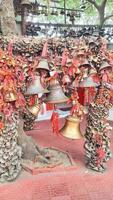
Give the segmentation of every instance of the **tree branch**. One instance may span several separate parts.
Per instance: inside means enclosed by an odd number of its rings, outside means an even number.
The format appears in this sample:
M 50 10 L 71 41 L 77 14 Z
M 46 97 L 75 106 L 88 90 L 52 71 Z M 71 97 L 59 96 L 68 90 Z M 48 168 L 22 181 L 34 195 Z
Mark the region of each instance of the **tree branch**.
M 102 7 L 106 7 L 105 6 L 107 2 L 107 0 L 103 0 L 101 4 Z
M 113 17 L 113 14 L 112 14 L 110 15 L 109 15 L 104 18 L 104 22 L 110 18 Z
M 99 9 L 99 5 L 95 2 L 97 1 L 92 0 L 88 0 L 86 1 L 94 5 L 95 7 L 95 8 Z

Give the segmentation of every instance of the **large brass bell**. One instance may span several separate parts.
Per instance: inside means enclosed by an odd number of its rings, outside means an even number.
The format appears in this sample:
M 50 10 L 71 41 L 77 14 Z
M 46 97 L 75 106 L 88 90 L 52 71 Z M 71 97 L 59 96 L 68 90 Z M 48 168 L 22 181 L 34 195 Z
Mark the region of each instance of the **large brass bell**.
M 34 105 L 32 106 L 27 106 L 27 108 L 29 111 L 31 113 L 35 116 L 37 116 L 40 110 L 40 104 L 38 100 L 38 97 Z
M 37 68 L 37 69 L 41 69 L 48 70 L 49 72 L 49 67 L 47 59 L 44 58 L 40 60 L 38 65 Z
M 34 80 L 31 85 L 27 88 L 26 95 L 40 94 L 48 93 L 49 91 L 47 89 L 43 88 L 43 86 L 41 84 L 40 80 L 40 76 L 35 76 Z
M 66 119 L 65 125 L 64 126 L 60 131 L 61 135 L 62 135 L 67 138 L 74 139 L 81 139 L 83 136 L 80 130 L 80 119 L 78 117 L 72 116 L 68 116 Z
M 5 92 L 4 93 L 4 101 L 7 102 L 12 102 L 17 100 L 17 96 L 16 92 L 13 91 L 13 90 L 9 90 Z
M 47 97 L 45 101 L 45 102 L 55 104 L 59 104 L 65 102 L 69 101 L 68 100 L 68 99 L 63 92 L 62 88 L 59 83 L 57 79 L 52 79 L 50 82 L 49 88 L 48 88 L 50 92 Z

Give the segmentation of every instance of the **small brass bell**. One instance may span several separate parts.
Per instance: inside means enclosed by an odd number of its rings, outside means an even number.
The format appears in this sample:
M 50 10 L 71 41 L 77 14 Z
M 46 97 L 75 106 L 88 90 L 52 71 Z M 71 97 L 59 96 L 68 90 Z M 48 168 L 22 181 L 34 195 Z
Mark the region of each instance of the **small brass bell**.
M 11 90 L 4 92 L 4 101 L 7 102 L 12 102 L 17 100 L 17 97 L 16 92 L 12 91 L 14 90 Z
M 85 54 L 83 50 L 79 50 L 77 53 L 78 58 L 79 56 L 83 56 L 84 58 Z
M 40 104 L 38 100 L 38 97 L 34 105 L 32 106 L 27 106 L 27 108 L 30 112 L 31 113 L 35 116 L 37 116 L 40 110 Z
M 91 65 L 87 59 L 84 60 L 84 61 L 80 63 L 79 67 L 86 66 L 87 67 L 91 67 Z
M 73 64 L 72 63 L 72 59 L 68 58 L 66 62 L 66 66 Z
M 74 139 L 81 139 L 83 136 L 80 130 L 80 119 L 78 117 L 72 116 L 68 116 L 66 119 L 65 125 L 64 126 L 60 131 L 61 135 L 62 135 L 67 138 Z
M 71 83 L 71 79 L 70 79 L 69 75 L 65 74 L 62 79 L 63 84 L 67 84 Z
M 97 70 L 95 68 L 91 68 L 89 72 L 89 76 L 95 74 L 97 74 Z
M 21 2 L 21 6 L 24 6 L 30 8 L 31 6 L 31 2 L 28 0 L 22 0 Z
M 42 69 L 50 71 L 47 59 L 43 59 L 45 58 L 41 59 L 36 69 Z
M 99 70 L 103 70 L 107 68 L 111 68 L 111 66 L 107 61 L 103 61 L 101 65 Z
M 50 92 L 46 89 L 45 90 L 41 84 L 40 80 L 40 76 L 35 76 L 35 78 L 31 85 L 29 86 L 26 92 L 26 95 L 40 94 L 41 93 L 42 94 Z
M 57 104 L 65 102 L 69 101 L 68 100 L 68 99 L 63 92 L 62 88 L 59 83 L 57 79 L 53 79 L 55 80 L 51 80 L 50 83 L 49 88 L 48 88 L 50 92 L 47 97 L 45 101 L 47 103 Z

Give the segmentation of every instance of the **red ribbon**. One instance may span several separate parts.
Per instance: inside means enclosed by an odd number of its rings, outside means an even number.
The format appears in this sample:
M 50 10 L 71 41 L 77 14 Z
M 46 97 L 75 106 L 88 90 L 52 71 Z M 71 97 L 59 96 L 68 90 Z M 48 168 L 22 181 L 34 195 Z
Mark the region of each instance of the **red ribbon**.
M 54 110 L 51 117 L 51 120 L 53 132 L 54 133 L 58 135 L 59 134 L 59 130 L 58 117 L 59 117 L 58 113 Z
M 8 52 L 10 56 L 12 56 L 13 44 L 11 41 L 8 45 Z
M 35 104 L 36 100 L 37 97 L 35 96 L 31 96 L 28 101 L 28 105 L 31 106 L 33 106 Z

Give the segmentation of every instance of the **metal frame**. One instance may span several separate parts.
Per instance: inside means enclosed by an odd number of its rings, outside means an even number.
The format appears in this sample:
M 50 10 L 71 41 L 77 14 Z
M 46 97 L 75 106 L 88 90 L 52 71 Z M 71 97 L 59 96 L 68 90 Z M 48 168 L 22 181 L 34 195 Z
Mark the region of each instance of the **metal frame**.
M 97 25 L 79 25 L 75 24 L 77 25 L 72 24 L 68 24 L 56 23 L 32 23 L 35 25 L 36 24 L 40 26 L 48 26 L 61 27 L 66 27 L 70 28 L 68 27 L 73 28 L 73 27 L 76 28 L 80 28 L 87 27 L 85 28 L 92 27 L 100 27 Z M 113 26 L 113 25 L 104 25 L 103 28 L 106 28 L 104 27 L 108 28 L 112 28 Z M 29 21 L 29 23 L 30 23 L 30 22 Z

